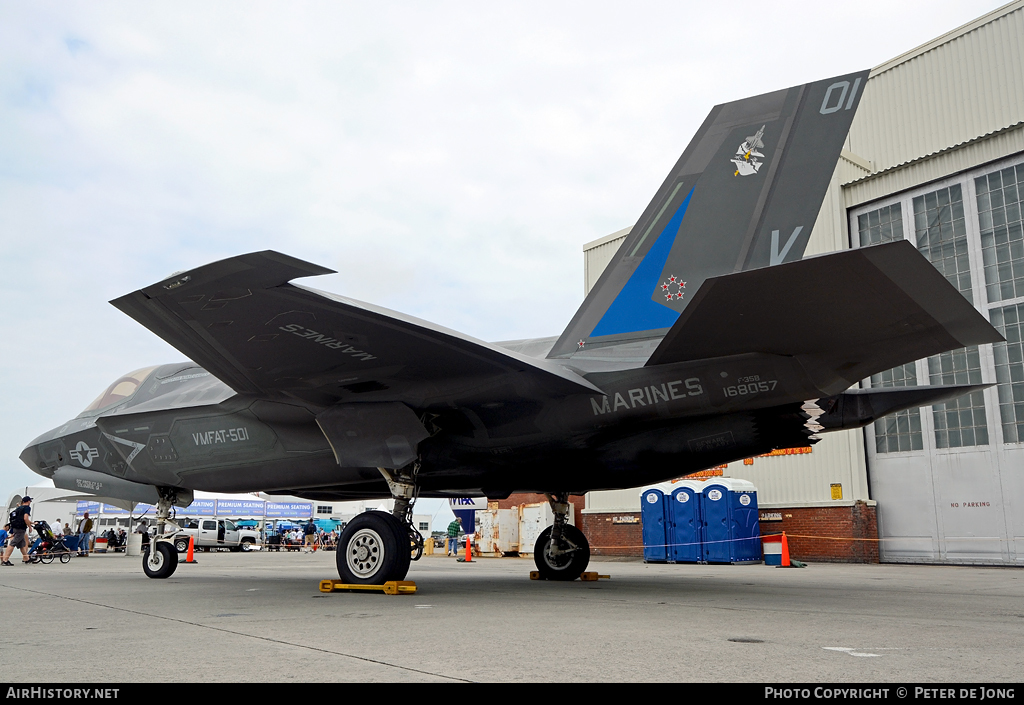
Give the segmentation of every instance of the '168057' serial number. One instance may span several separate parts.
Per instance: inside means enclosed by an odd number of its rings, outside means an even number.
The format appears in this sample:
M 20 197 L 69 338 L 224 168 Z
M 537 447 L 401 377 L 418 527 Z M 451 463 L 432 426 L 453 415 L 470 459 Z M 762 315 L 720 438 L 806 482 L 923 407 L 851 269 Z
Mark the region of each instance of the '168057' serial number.
M 754 394 L 761 392 L 770 391 L 775 389 L 777 385 L 777 380 L 768 380 L 764 381 L 754 381 L 744 384 L 740 384 L 723 388 L 724 396 L 731 397 Z

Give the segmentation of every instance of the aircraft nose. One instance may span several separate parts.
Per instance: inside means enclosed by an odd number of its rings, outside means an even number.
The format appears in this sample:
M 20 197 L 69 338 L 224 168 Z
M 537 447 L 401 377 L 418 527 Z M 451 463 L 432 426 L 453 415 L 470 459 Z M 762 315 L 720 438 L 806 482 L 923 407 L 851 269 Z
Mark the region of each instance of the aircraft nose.
M 37 445 L 28 445 L 22 452 L 19 457 L 24 464 L 34 472 L 39 473 L 42 468 L 41 458 L 38 447 Z

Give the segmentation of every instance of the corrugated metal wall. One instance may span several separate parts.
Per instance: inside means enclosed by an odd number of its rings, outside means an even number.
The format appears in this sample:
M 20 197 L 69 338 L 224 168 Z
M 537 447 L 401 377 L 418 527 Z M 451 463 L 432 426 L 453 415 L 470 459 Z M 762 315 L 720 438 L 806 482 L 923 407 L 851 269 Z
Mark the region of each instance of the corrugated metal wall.
M 741 462 L 732 462 L 724 472 L 725 476 L 749 480 L 758 488 L 759 506 L 770 508 L 774 506 L 792 507 L 810 504 L 824 504 L 835 505 L 841 502 L 832 499 L 832 484 L 841 485 L 843 503 L 869 499 L 862 432 L 857 430 L 824 434 L 821 441 L 813 446 L 811 454 L 753 458 L 753 465 L 745 465 Z
M 949 149 L 906 164 L 898 168 L 888 170 L 844 184 L 842 189 L 845 207 L 850 208 L 863 204 L 968 170 L 1024 150 L 1024 121 L 994 133 L 980 137 L 954 149 Z M 1024 85 L 1020 91 L 1024 95 Z
M 872 162 L 874 171 L 881 171 L 1018 123 L 1024 113 L 1024 23 L 1024 2 L 1017 1 L 874 69 L 866 85 L 862 102 L 850 131 L 849 150 Z
M 584 295 L 588 294 L 595 285 L 603 272 L 610 262 L 618 248 L 631 230 L 631 226 L 584 245 Z

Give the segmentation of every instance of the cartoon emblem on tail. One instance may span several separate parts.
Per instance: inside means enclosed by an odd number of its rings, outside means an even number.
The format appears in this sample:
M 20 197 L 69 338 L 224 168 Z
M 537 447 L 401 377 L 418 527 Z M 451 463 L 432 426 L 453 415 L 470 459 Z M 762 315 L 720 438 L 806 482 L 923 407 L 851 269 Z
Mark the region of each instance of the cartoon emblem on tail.
M 758 159 L 766 156 L 758 150 L 765 146 L 762 139 L 766 125 L 762 126 L 754 135 L 747 136 L 736 151 L 736 157 L 729 161 L 736 165 L 734 176 L 738 175 L 747 176 L 757 173 L 763 163 Z

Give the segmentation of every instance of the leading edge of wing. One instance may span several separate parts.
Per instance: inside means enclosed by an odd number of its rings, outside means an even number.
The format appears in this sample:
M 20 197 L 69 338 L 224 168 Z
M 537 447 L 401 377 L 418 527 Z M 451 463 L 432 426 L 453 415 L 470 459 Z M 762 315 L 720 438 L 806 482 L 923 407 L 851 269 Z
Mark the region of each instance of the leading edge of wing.
M 411 330 L 417 330 L 462 343 L 471 348 L 478 348 L 477 354 L 484 353 L 494 361 L 504 365 L 509 365 L 514 361 L 518 363 L 519 371 L 532 370 L 559 378 L 563 382 L 569 382 L 573 387 L 560 389 L 560 393 L 605 393 L 600 388 L 573 371 L 552 361 L 541 358 L 535 358 L 480 340 L 468 335 L 422 319 L 370 303 L 323 291 L 303 285 L 292 283 L 293 287 L 328 300 L 404 324 Z
M 251 287 L 263 289 L 281 285 L 295 278 L 334 273 L 329 269 L 273 251 L 267 250 L 232 257 L 173 274 L 161 281 L 110 301 L 112 305 L 150 330 L 240 394 L 263 394 L 265 390 L 244 373 L 238 360 L 201 327 L 178 316 L 167 306 L 165 300 L 172 300 L 176 303 L 187 299 L 190 293 L 239 274 Z M 233 285 L 216 292 L 207 305 L 225 303 L 250 290 Z
M 340 316 L 350 316 L 371 324 L 386 327 L 404 338 L 407 345 L 415 346 L 417 341 L 441 346 L 452 355 L 494 367 L 496 372 L 525 373 L 554 395 L 600 392 L 598 388 L 575 373 L 549 361 L 533 359 L 414 317 L 353 299 L 289 283 L 293 279 L 335 272 L 329 269 L 273 251 L 261 251 L 237 256 L 178 273 L 162 281 L 111 301 L 112 305 L 133 318 L 240 393 L 265 394 L 280 391 L 241 361 L 244 350 L 233 350 L 233 343 L 201 320 L 198 314 L 188 315 L 183 306 L 206 311 L 226 306 L 237 308 L 236 303 L 262 291 L 314 299 Z

